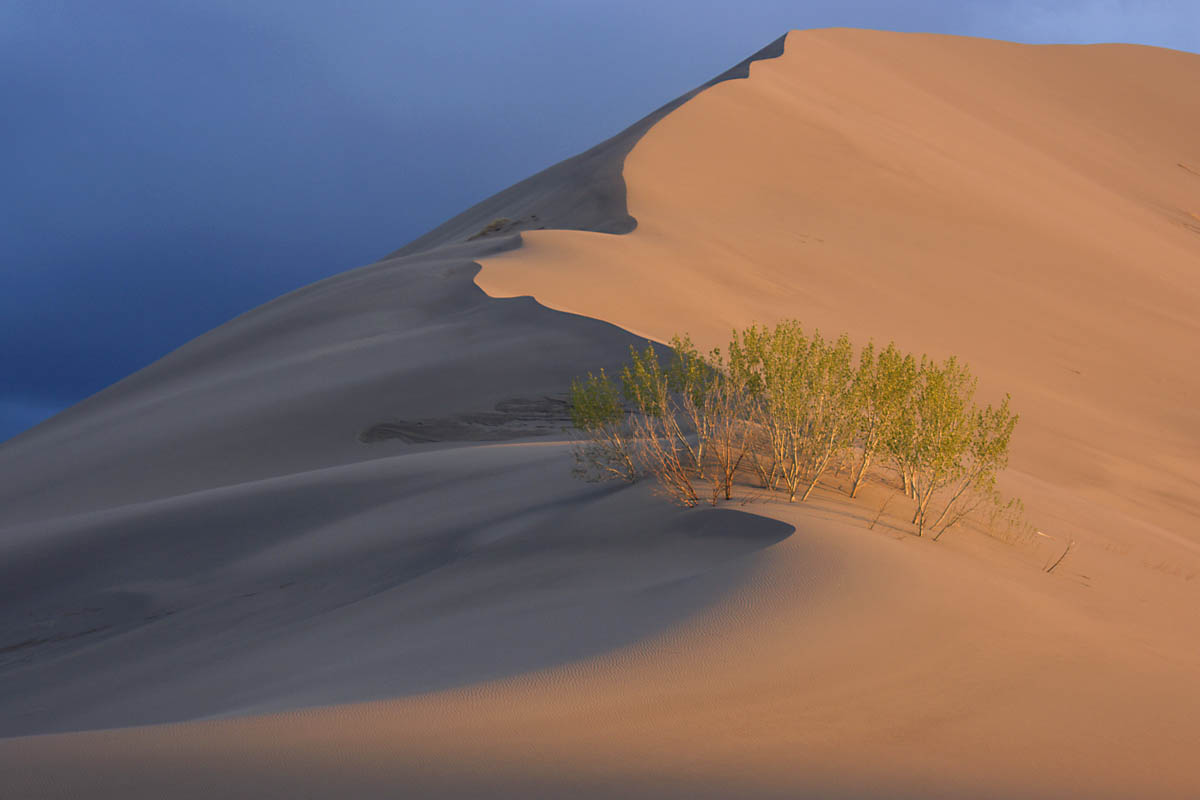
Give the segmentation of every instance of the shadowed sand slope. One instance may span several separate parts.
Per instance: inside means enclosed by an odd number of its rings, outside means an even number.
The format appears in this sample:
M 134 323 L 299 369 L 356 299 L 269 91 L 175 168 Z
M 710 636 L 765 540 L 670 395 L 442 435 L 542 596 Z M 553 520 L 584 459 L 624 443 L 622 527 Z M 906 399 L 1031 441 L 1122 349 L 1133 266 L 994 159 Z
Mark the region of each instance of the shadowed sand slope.
M 1200 221 L 1200 56 L 1140 47 L 1031 47 L 984 40 L 837 30 L 793 33 L 698 93 L 688 94 L 609 141 L 484 202 L 379 263 L 309 287 L 246 315 L 0 449 L 0 736 L 1 787 L 15 797 L 972 797 L 1198 797 L 1200 733 L 1200 377 Z M 571 481 L 567 447 L 544 437 L 570 374 L 618 362 L 629 344 L 689 329 L 703 345 L 722 343 L 730 327 L 785 318 L 969 361 L 989 398 L 1010 390 L 1023 417 L 1006 489 L 1024 497 L 1044 535 L 1017 547 L 962 529 L 932 544 L 888 521 L 866 530 L 890 490 L 876 482 L 856 506 L 842 501 L 836 479 L 804 507 L 769 502 L 677 513 L 641 486 L 616 489 Z M 472 238 L 498 216 L 511 220 L 496 233 Z M 1077 543 L 1052 576 L 1041 568 Z
M 627 644 L 698 612 L 734 584 L 753 563 L 748 557 L 790 534 L 786 523 L 736 510 L 706 509 L 682 516 L 639 489 L 617 490 L 574 482 L 565 468 L 563 444 L 488 445 L 433 451 L 292 475 L 40 524 L 27 531 L 7 530 L 6 559 L 1 566 L 4 702 L 0 736 L 152 723 L 392 697 L 472 683 L 573 660 Z
M 1003 547 L 975 552 L 895 535 L 867 534 L 861 520 L 844 521 L 840 502 L 801 511 L 767 510 L 801 526 L 798 532 L 763 552 L 719 602 L 647 641 L 571 665 L 407 700 L 328 708 L 276 716 L 0 741 L 0 761 L 10 785 L 23 797 L 125 796 L 131 786 L 148 796 L 167 790 L 174 797 L 439 797 L 726 797 L 900 798 L 1191 797 L 1197 784 L 1189 757 L 1196 743 L 1195 658 L 1161 652 L 1165 626 L 1129 624 L 1077 580 L 1054 579 L 1016 560 Z M 659 584 L 613 607 L 620 614 L 655 613 L 671 584 Z M 571 606 L 541 633 L 557 638 L 600 620 Z M 607 515 L 592 524 L 624 525 L 630 518 L 593 505 L 585 513 Z M 676 550 L 666 561 L 647 559 L 643 566 L 654 572 L 683 553 L 668 535 L 662 546 Z M 603 558 L 594 577 L 579 571 L 568 580 L 610 582 Z M 446 615 L 444 635 L 479 635 Z M 457 600 L 468 606 L 504 597 L 495 593 Z M 569 601 L 577 590 L 546 587 Z
M 0 454 L 5 498 L 0 526 L 0 736 L 156 723 L 398 696 L 476 682 L 582 658 L 651 635 L 703 608 L 736 583 L 756 553 L 792 531 L 785 523 L 731 509 L 681 517 L 641 488 L 623 491 L 573 480 L 567 444 L 529 439 L 531 432 L 561 440 L 565 418 L 542 419 L 536 430 L 516 411 L 562 395 L 580 363 L 616 363 L 638 339 L 605 323 L 544 309 L 529 299 L 493 300 L 474 287 L 472 255 L 514 242 L 510 239 L 380 262 L 289 295 L 228 324 L 11 443 Z M 383 428 L 407 431 L 407 437 L 363 436 Z
M 361 436 L 381 423 L 445 419 L 494 410 L 498 403 L 562 396 L 582 356 L 614 364 L 635 338 L 608 324 L 550 311 L 528 298 L 498 301 L 485 296 L 471 281 L 478 268 L 471 258 L 516 243 L 510 238 L 442 249 L 417 257 L 391 259 L 303 288 L 234 320 L 0 448 L 0 496 L 5 524 L 24 523 L 408 452 L 398 438 L 365 445 Z
M 703 608 L 735 584 L 755 554 L 792 531 L 785 523 L 737 511 L 679 517 L 640 490 L 624 492 L 571 480 L 569 447 L 562 443 L 568 382 L 584 366 L 613 368 L 640 339 L 607 323 L 547 309 L 531 298 L 493 299 L 473 284 L 478 257 L 520 245 L 512 234 L 461 242 L 479 214 L 528 212 L 559 225 L 604 230 L 625 219 L 621 161 L 636 138 L 688 94 L 587 155 L 524 182 L 380 262 L 300 289 L 229 322 L 127 379 L 0 447 L 0 736 L 154 723 L 390 697 L 466 684 L 577 659 L 646 637 Z M 746 61 L 711 83 L 746 76 Z M 781 40 L 752 59 L 781 53 Z

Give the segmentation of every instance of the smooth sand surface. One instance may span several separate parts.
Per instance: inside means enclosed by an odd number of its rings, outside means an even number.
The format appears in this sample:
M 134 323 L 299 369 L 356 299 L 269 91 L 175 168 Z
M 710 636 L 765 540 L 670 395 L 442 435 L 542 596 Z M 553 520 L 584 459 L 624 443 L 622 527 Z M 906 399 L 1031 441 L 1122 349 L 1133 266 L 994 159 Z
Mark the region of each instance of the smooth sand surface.
M 790 33 L 783 58 L 755 62 L 749 79 L 715 86 L 653 127 L 626 159 L 627 197 L 639 229 L 624 237 L 557 231 L 526 233 L 524 248 L 488 261 L 477 282 L 495 297 L 531 294 L 549 306 L 594 316 L 660 340 L 687 330 L 703 345 L 724 344 L 732 327 L 793 317 L 833 334 L 845 332 L 940 357 L 955 353 L 977 370 L 985 393 L 1010 392 L 1024 417 L 1014 461 L 1018 469 L 1200 544 L 1200 325 L 1200 177 L 1184 167 L 1200 165 L 1200 105 L 1187 87 L 1200 86 L 1200 56 L 1132 45 L 1045 47 L 952 37 L 830 30 Z M 1036 511 L 1053 514 L 1054 499 Z
M 1059 539 L 1079 542 L 1068 571 L 1116 608 L 1134 638 L 1112 632 L 1112 659 L 1131 662 L 1111 677 L 1110 692 L 1143 699 L 1147 715 L 1188 709 L 1194 720 L 1151 746 L 1179 756 L 1173 772 L 1200 793 L 1200 774 L 1185 755 L 1200 742 L 1200 597 L 1200 231 L 1199 106 L 1188 87 L 1200 87 L 1200 56 L 1137 46 L 1047 47 L 951 37 L 831 30 L 791 33 L 783 57 L 753 63 L 749 79 L 714 86 L 652 128 L 625 160 L 628 202 L 639 228 L 625 237 L 558 231 L 525 233 L 523 248 L 485 261 L 477 282 L 492 295 L 531 294 L 549 306 L 601 318 L 659 340 L 687 330 L 704 346 L 725 343 L 730 327 L 794 317 L 833 335 L 842 331 L 940 357 L 955 353 L 976 369 L 986 398 L 1008 391 L 1022 416 L 1006 488 L 1023 497 L 1037 526 Z M 1119 714 L 1087 718 L 1095 700 L 1058 711 L 1064 742 L 1045 747 L 1096 759 L 1098 773 L 1116 776 L 1138 769 L 1129 753 L 1151 735 Z M 1041 650 L 1048 673 L 1030 686 L 1049 704 L 1078 693 L 1048 665 L 1079 654 L 1066 644 Z M 912 748 L 958 748 L 967 721 L 914 731 Z M 1003 653 L 970 680 L 997 680 L 1029 654 Z M 1032 710 L 1005 735 L 1017 740 L 1047 726 L 1047 714 Z M 1110 727 L 1108 747 L 1081 736 L 1103 721 Z M 1059 606 L 1038 604 L 1024 612 L 1027 625 Z M 955 691 L 956 683 L 930 675 L 928 691 Z M 1002 692 L 974 714 L 999 717 Z M 1179 681 L 1176 694 L 1158 694 L 1171 679 Z
M 1200 411 L 1200 331 L 1200 139 L 1200 56 L 1132 46 L 1032 47 L 975 39 L 837 30 L 789 33 L 783 55 L 749 64 L 749 79 L 715 83 L 619 146 L 632 233 L 605 234 L 616 201 L 581 205 L 559 231 L 535 231 L 454 245 L 479 219 L 452 221 L 422 246 L 259 308 L 0 450 L 3 562 L 0 671 L 0 781 L 11 797 L 1194 797 L 1200 794 Z M 548 438 L 500 443 L 364 444 L 355 437 L 376 423 L 460 418 L 512 397 L 554 395 L 580 365 L 612 365 L 635 338 L 606 322 L 658 340 L 687 329 L 704 344 L 720 343 L 731 326 L 784 317 L 970 362 L 989 397 L 1009 390 L 1023 418 L 1005 489 L 1024 498 L 1042 535 L 1009 544 L 965 528 L 934 543 L 909 536 L 893 513 L 867 528 L 889 489 L 874 482 L 855 505 L 840 499 L 837 479 L 803 507 L 752 498 L 716 511 L 674 512 L 643 486 L 621 490 L 571 481 L 567 447 Z M 537 199 L 564 197 L 551 183 L 584 179 L 568 169 L 472 213 L 547 213 Z M 1042 572 L 1072 539 L 1077 544 L 1052 575 Z

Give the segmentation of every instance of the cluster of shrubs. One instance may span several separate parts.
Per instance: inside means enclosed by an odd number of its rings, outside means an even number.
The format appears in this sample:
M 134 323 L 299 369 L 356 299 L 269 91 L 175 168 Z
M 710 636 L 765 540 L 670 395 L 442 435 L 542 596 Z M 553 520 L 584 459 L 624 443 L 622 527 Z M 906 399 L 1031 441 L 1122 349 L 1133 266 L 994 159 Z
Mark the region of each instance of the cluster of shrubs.
M 616 380 L 603 371 L 572 382 L 571 418 L 582 437 L 576 449 L 576 473 L 585 478 L 632 481 L 652 475 L 666 495 L 685 506 L 730 499 L 746 480 L 786 495 L 789 501 L 804 501 L 831 471 L 849 470 L 849 497 L 856 497 L 867 476 L 879 471 L 913 502 L 912 522 L 918 535 L 939 535 L 983 503 L 997 503 L 996 475 L 1007 466 L 1010 440 L 1018 418 L 1010 409 L 1007 395 L 998 406 L 975 404 L 976 381 L 966 366 L 952 357 L 942 362 L 901 352 L 893 343 L 879 350 L 870 342 L 857 352 L 846 335 L 827 341 L 819 333 L 807 334 L 797 322 L 787 321 L 770 328 L 756 325 L 733 334 L 727 350 L 701 354 L 687 337 L 675 337 L 665 364 L 652 344 L 641 351 L 631 348 L 630 360 Z

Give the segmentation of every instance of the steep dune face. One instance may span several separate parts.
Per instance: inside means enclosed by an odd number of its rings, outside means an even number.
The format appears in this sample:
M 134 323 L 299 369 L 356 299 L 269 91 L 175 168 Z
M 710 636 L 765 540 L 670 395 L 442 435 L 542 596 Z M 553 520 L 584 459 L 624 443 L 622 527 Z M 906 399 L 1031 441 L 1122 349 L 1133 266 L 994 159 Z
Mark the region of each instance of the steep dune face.
M 2 788 L 20 797 L 232 796 L 745 797 L 1198 797 L 1200 665 L 1200 433 L 1196 307 L 1200 307 L 1200 110 L 1193 101 L 1200 56 L 1136 47 L 1030 47 L 990 41 L 838 30 L 793 33 L 727 77 L 660 110 L 617 137 L 478 205 L 380 263 L 310 287 L 248 314 L 0 450 L 0 635 L 0 737 Z M 971 362 L 989 398 L 1010 390 L 1023 417 L 1007 488 L 1023 496 L 1045 535 L 1018 547 L 958 529 L 937 543 L 912 537 L 895 517 L 867 527 L 890 490 L 874 483 L 856 505 L 828 486 L 804 506 L 771 502 L 681 513 L 658 501 L 646 485 L 622 490 L 572 481 L 567 447 L 548 440 L 485 444 L 461 432 L 497 425 L 519 440 L 530 420 L 505 418 L 513 398 L 561 393 L 570 374 L 616 363 L 630 344 L 688 329 L 703 344 L 722 344 L 730 327 L 785 318 Z M 1051 576 L 1042 571 L 1072 540 L 1078 545 Z M 20 737 L 164 721 L 181 724 Z M 475 235 L 496 216 L 511 220 L 498 234 Z
M 713 79 L 657 109 L 618 134 L 585 152 L 559 163 L 477 204 L 394 252 L 389 257 L 412 255 L 474 238 L 487 229 L 487 235 L 510 234 L 526 230 L 563 229 L 622 234 L 633 230 L 638 223 L 628 212 L 623 169 L 626 156 L 650 128 L 703 91 L 723 82 L 747 78 L 752 63 L 782 55 L 785 37 L 781 37 Z M 497 220 L 505 220 L 500 226 L 488 227 Z
M 1136 46 L 1045 47 L 949 37 L 834 30 L 791 33 L 783 57 L 753 64 L 750 80 L 716 85 L 656 125 L 632 150 L 625 167 L 630 209 L 640 226 L 624 238 L 573 232 L 527 232 L 523 249 L 487 261 L 477 282 L 492 295 L 532 294 L 545 304 L 608 320 L 657 339 L 688 330 L 704 344 L 723 344 L 731 327 L 795 316 L 828 333 L 846 332 L 938 356 L 957 353 L 976 369 L 990 398 L 1008 390 L 1022 415 L 1014 466 L 1030 476 L 1200 543 L 1200 323 L 1200 103 L 1200 56 Z M 1037 498 L 1043 524 L 1084 534 L 1092 521 L 1060 517 L 1054 497 Z

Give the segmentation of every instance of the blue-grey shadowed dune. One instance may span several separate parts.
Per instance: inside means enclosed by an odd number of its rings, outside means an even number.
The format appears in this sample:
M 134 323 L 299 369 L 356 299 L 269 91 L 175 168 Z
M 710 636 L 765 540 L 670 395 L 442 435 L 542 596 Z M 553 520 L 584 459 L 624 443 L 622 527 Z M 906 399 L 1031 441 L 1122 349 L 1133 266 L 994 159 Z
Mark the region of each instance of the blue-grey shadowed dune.
M 666 106 L 603 145 L 541 173 L 456 218 L 376 264 L 316 282 L 239 317 L 0 447 L 0 666 L 6 687 L 0 736 L 164 722 L 401 696 L 537 669 L 612 649 L 683 620 L 734 584 L 748 557 L 791 533 L 790 525 L 739 511 L 711 510 L 680 518 L 640 489 L 619 492 L 571 479 L 565 393 L 580 365 L 617 371 L 629 348 L 646 342 L 604 322 L 546 309 L 530 298 L 493 299 L 475 286 L 476 258 L 520 246 L 519 228 L 483 238 L 472 235 L 496 215 L 588 230 L 631 230 L 619 166 L 640 135 L 695 92 Z M 581 617 L 569 635 L 545 642 L 541 632 L 561 628 L 564 615 Z M 749 59 L 711 82 L 746 77 Z M 777 57 L 781 38 L 752 58 Z M 545 587 L 577 586 L 570 599 Z M 263 683 L 250 677 L 270 673 L 287 677 Z M 613 535 L 612 517 L 628 519 Z

